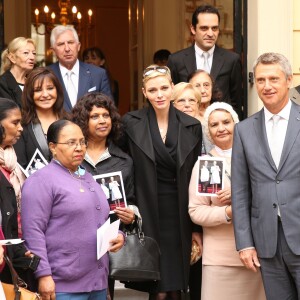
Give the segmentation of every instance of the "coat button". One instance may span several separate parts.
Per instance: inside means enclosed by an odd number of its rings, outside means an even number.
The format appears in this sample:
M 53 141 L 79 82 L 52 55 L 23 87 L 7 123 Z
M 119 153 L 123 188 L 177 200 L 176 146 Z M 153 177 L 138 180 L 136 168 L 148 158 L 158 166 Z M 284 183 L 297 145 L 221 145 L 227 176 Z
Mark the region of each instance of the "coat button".
M 275 182 L 278 184 L 281 182 L 278 180 Z
M 9 212 L 5 213 L 9 216 L 11 213 Z
M 277 204 L 273 203 L 273 207 L 274 209 L 277 208 Z
M 100 210 L 101 208 L 100 204 L 99 206 L 98 204 L 96 207 L 97 210 Z

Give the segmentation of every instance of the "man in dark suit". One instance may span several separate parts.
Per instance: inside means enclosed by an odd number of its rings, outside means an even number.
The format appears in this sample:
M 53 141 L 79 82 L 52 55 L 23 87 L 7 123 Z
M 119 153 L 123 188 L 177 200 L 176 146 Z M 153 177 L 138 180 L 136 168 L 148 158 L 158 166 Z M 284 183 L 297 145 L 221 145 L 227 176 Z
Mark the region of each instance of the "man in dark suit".
M 214 79 L 216 87 L 220 89 L 223 95 L 221 101 L 231 103 L 241 118 L 243 109 L 242 88 L 242 76 L 241 63 L 239 55 L 233 52 L 221 48 L 216 45 L 219 33 L 220 15 L 218 11 L 215 7 L 208 5 L 197 7 L 193 14 L 192 19 L 191 31 L 195 40 L 195 44 L 187 48 L 170 55 L 167 64 L 171 71 L 172 79 L 175 85 L 179 82 L 187 82 L 189 77 L 195 70 L 200 69 L 207 71 Z
M 233 218 L 237 250 L 245 267 L 256 272 L 260 266 L 261 268 L 266 294 L 268 300 L 300 299 L 300 192 L 299 188 L 300 172 L 300 106 L 289 99 L 289 91 L 292 81 L 292 69 L 288 61 L 283 55 L 275 53 L 265 53 L 258 58 L 254 65 L 254 77 L 258 94 L 264 105 L 262 110 L 235 126 L 234 139 L 232 158 L 232 198 Z
M 88 92 L 101 92 L 111 97 L 112 97 L 108 78 L 105 69 L 88 64 L 82 62 L 78 60 L 78 55 L 81 45 L 76 30 L 71 26 L 58 25 L 52 30 L 50 40 L 51 46 L 55 53 L 58 60 L 58 62 L 49 66 L 54 72 L 62 84 L 64 93 L 64 109 L 69 112 L 76 103 L 78 99 Z

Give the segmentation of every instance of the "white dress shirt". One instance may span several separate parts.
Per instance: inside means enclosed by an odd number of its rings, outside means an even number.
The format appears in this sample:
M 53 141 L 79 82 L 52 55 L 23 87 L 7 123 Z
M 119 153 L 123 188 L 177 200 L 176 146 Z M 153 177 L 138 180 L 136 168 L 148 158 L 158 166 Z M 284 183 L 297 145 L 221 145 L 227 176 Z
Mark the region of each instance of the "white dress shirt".
M 195 48 L 196 63 L 197 69 L 204 69 L 204 65 L 203 52 L 205 52 L 209 53 L 208 61 L 209 69 L 211 70 L 213 59 L 213 55 L 215 47 L 214 45 L 210 50 L 206 51 L 204 51 L 195 44 L 194 46 Z

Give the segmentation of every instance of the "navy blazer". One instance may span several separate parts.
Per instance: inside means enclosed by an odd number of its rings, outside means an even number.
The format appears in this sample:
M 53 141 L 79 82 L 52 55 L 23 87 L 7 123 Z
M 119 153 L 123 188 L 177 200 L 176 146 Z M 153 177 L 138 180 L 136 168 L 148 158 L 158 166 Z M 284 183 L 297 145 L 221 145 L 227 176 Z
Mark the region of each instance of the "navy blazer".
M 92 91 L 97 92 L 101 92 L 107 95 L 112 98 L 112 94 L 111 91 L 108 77 L 105 69 L 89 64 L 79 61 L 79 74 L 78 93 L 77 100 L 87 93 Z M 64 94 L 64 109 L 68 112 L 72 111 L 72 106 L 60 71 L 59 64 L 57 61 L 57 63 L 50 65 L 49 68 L 52 69 L 62 85 Z
M 22 100 L 21 102 L 22 95 L 22 91 L 19 85 L 14 77 L 10 71 L 9 70 L 5 72 L 0 76 L 0 97 L 10 99 L 16 102 L 21 109 L 22 106 Z
M 214 79 L 216 87 L 220 89 L 223 95 L 222 99 L 219 101 L 223 101 L 232 104 L 240 116 L 242 116 L 243 97 L 242 88 L 242 70 L 240 57 L 237 53 L 221 48 L 216 45 L 213 56 L 213 60 L 210 74 Z M 195 51 L 194 45 L 170 55 L 167 64 L 171 71 L 172 79 L 175 85 L 180 82 L 187 82 L 188 76 L 197 70 Z

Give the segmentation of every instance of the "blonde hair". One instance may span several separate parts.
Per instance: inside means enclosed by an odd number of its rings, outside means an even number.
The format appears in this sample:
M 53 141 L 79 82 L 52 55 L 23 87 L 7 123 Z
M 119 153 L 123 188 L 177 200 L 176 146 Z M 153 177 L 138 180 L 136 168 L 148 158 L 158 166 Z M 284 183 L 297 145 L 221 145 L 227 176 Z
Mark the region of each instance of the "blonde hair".
M 193 91 L 194 96 L 198 102 L 198 105 L 202 104 L 201 103 L 201 95 L 200 91 L 196 88 L 191 84 L 191 83 L 181 82 L 174 86 L 172 97 L 172 101 L 176 102 L 176 101 L 180 96 L 183 92 L 185 90 L 189 89 Z
M 152 64 L 145 68 L 144 72 L 143 73 L 148 69 L 155 68 L 159 68 L 166 69 L 167 71 L 166 73 L 162 73 L 156 70 L 152 70 L 154 71 L 149 74 L 150 75 L 144 76 L 143 77 L 143 88 L 149 79 L 155 78 L 159 76 L 164 76 L 172 83 L 171 73 L 169 68 L 165 66 L 160 66 L 156 64 Z
M 1 59 L 1 69 L 0 74 L 3 74 L 5 71 L 10 70 L 13 64 L 9 58 L 9 55 L 12 54 L 14 55 L 18 50 L 26 46 L 28 42 L 34 45 L 35 48 L 36 46 L 34 39 L 22 37 L 17 37 L 10 42 L 7 48 L 2 52 Z

